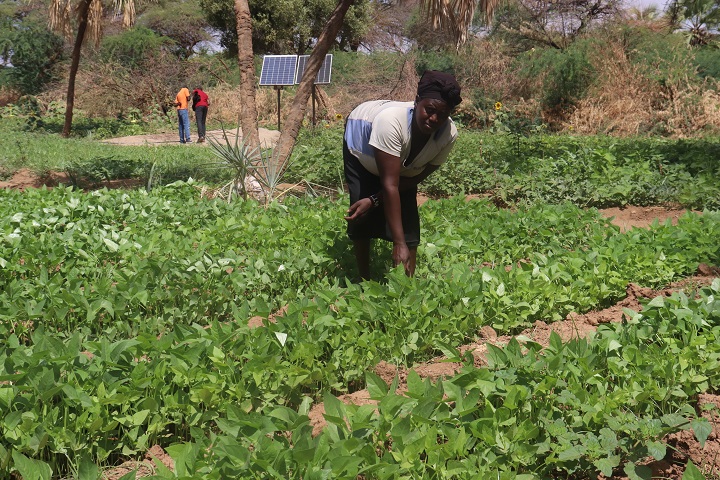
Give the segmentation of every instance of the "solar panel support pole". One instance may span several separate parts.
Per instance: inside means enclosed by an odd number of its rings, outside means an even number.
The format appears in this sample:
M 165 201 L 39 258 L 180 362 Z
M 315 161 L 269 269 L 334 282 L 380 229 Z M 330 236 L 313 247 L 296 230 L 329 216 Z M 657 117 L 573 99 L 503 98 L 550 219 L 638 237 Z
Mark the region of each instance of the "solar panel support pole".
M 315 127 L 316 123 L 316 114 L 315 110 L 316 100 L 316 87 L 314 83 L 313 82 L 312 89 L 312 124 L 313 128 Z
M 281 94 L 282 86 L 275 86 L 275 88 L 277 92 L 277 125 L 279 131 L 281 128 L 280 112 L 281 104 Z

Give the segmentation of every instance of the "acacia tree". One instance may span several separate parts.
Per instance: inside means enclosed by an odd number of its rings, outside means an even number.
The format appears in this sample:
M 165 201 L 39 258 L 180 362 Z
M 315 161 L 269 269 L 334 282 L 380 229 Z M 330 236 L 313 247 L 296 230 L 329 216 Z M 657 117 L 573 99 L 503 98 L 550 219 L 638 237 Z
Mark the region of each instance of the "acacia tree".
M 594 26 L 602 24 L 605 20 L 615 18 L 620 12 L 620 6 L 621 0 L 519 0 L 508 6 L 498 17 L 493 28 L 492 35 L 506 40 L 508 44 L 524 49 L 534 46 L 545 46 L 561 50 L 568 48 L 574 41 Z
M 142 13 L 142 17 L 138 20 L 138 24 L 147 27 L 161 36 L 172 39 L 176 44 L 172 49 L 178 58 L 185 59 L 189 58 L 200 43 L 212 40 L 212 36 L 207 32 L 210 26 L 200 8 L 198 0 L 176 2 L 166 8 L 161 5 L 155 6 Z
M 67 92 L 65 119 L 62 136 L 68 137 L 71 131 L 74 105 L 75 87 L 75 82 L 79 66 L 82 47 L 87 34 L 98 46 L 102 33 L 101 23 L 103 11 L 103 5 L 101 0 L 81 0 L 76 4 L 71 0 L 52 0 L 50 7 L 49 24 L 51 30 L 62 33 L 68 38 L 72 38 L 73 10 L 75 10 L 77 25 L 72 53 Z M 133 24 L 135 17 L 135 5 L 134 0 L 113 0 L 114 9 L 123 15 L 123 27 L 128 28 Z

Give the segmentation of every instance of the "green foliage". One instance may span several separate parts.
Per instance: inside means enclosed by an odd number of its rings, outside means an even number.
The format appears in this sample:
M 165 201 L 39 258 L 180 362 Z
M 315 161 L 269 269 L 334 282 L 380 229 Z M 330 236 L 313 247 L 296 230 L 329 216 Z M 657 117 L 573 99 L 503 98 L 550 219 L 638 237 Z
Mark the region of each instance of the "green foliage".
M 3 118 L 0 122 L 4 128 L 0 130 L 0 160 L 11 169 L 28 168 L 42 175 L 54 171 L 66 171 L 74 182 L 81 183 L 120 179 L 137 178 L 146 183 L 152 169 L 155 183 L 169 183 L 190 178 L 201 179 L 211 183 L 217 183 L 228 180 L 227 173 L 206 167 L 213 157 L 209 148 L 183 148 L 179 145 L 158 147 L 109 145 L 94 141 L 99 136 L 116 136 L 125 134 L 142 133 L 142 125 L 116 120 L 101 121 L 96 119 L 79 118 L 75 134 L 85 134 L 85 138 L 62 139 L 59 135 L 48 134 L 43 128 L 55 133 L 60 130 L 62 117 L 58 116 L 57 123 L 39 125 L 35 131 L 24 131 L 25 119 L 18 117 Z
M 677 35 L 671 35 L 655 32 L 649 29 L 629 29 L 622 34 L 626 37 L 628 57 L 640 70 L 643 74 L 663 87 L 676 84 L 684 80 L 693 63 L 694 54 L 688 48 L 682 37 Z
M 520 75 L 528 79 L 542 78 L 542 91 L 539 96 L 544 107 L 550 109 L 566 108 L 583 98 L 588 88 L 594 80 L 595 71 L 588 54 L 597 46 L 593 40 L 584 40 L 575 42 L 565 50 L 561 50 L 554 48 L 547 48 L 529 51 L 519 56 L 516 60 Z
M 231 170 L 233 178 L 224 188 L 228 191 L 226 200 L 230 201 L 235 195 L 239 195 L 243 200 L 247 200 L 248 196 L 246 188 L 249 181 L 256 183 L 261 190 L 266 204 L 274 199 L 279 185 L 283 178 L 287 165 L 278 163 L 277 157 L 273 153 L 273 149 L 264 149 L 260 146 L 251 147 L 242 137 L 239 125 L 234 135 L 234 140 L 230 140 L 223 126 L 223 140 L 219 142 L 209 137 L 208 142 L 215 156 L 219 158 L 215 166 Z
M 100 158 L 96 157 L 92 158 L 74 159 L 66 164 L 64 170 L 68 174 L 73 185 L 79 185 L 86 182 L 97 182 L 121 179 L 137 178 L 142 176 L 142 164 L 130 158 L 122 158 L 108 157 Z
M 252 16 L 253 51 L 257 54 L 284 54 L 305 53 L 312 47 L 314 39 L 318 38 L 337 3 L 333 0 L 249 0 L 249 5 Z M 200 4 L 210 24 L 221 32 L 221 44 L 234 56 L 237 51 L 237 32 L 233 0 L 200 0 Z M 356 47 L 370 22 L 370 14 L 369 1 L 355 2 L 354 7 L 348 10 L 338 43 L 343 46 Z
M 455 63 L 458 57 L 454 52 L 442 51 L 433 51 L 435 50 L 425 51 L 419 50 L 416 54 L 416 73 L 420 76 L 427 70 L 433 70 L 442 71 L 448 73 L 454 73 Z
M 119 34 L 111 36 L 104 37 L 101 45 L 100 54 L 102 59 L 107 62 L 117 62 L 127 67 L 137 67 L 151 55 L 159 52 L 161 48 L 171 45 L 174 42 L 170 39 L 159 35 L 152 30 L 144 27 L 134 27 Z
M 505 45 L 516 55 L 520 55 L 524 52 L 530 52 L 534 47 L 542 48 L 546 46 L 541 44 L 537 40 L 529 38 L 517 31 L 517 26 L 523 24 L 526 20 L 527 11 L 518 3 L 507 3 L 499 5 L 490 28 L 489 37 Z
M 203 14 L 199 0 L 178 2 L 161 5 L 153 5 L 144 12 L 139 20 L 138 24 L 150 29 L 158 35 L 173 40 L 173 52 L 180 58 L 186 59 L 192 55 L 195 49 L 201 42 L 213 40 L 208 31 L 209 25 Z
M 720 50 L 715 45 L 697 49 L 694 53 L 695 64 L 697 67 L 697 73 L 702 78 L 711 78 L 716 80 L 720 80 Z
M 14 23 L 10 26 L 3 28 L 0 35 L 0 57 L 12 63 L 12 67 L 6 67 L 1 70 L 0 81 L 23 94 L 35 94 L 41 92 L 47 84 L 57 78 L 56 66 L 62 60 L 63 50 L 63 39 L 52 33 L 43 25 L 29 21 Z
M 305 478 L 315 470 L 336 478 L 363 475 L 369 478 L 428 477 L 441 470 L 450 478 L 542 478 L 637 469 L 635 462 L 647 456 L 664 457 L 664 435 L 688 428 L 702 444 L 712 429 L 697 413 L 693 399 L 720 386 L 720 285 L 646 302 L 640 314 L 628 311 L 625 323 L 601 326 L 595 338 L 564 341 L 554 334 L 546 349 L 524 337 L 512 340 L 504 347 L 488 346 L 487 367 L 475 367 L 473 357 L 456 351 L 485 324 L 502 333 L 518 332 L 539 320 L 561 319 L 570 311 L 584 312 L 624 295 L 629 280 L 653 287 L 694 272 L 698 262 L 720 262 L 718 213 L 688 214 L 679 221 L 623 234 L 596 214 L 568 204 L 504 210 L 460 197 L 422 205 L 425 239 L 418 253 L 424 265 L 409 279 L 400 268 L 389 271 L 383 282 L 347 282 L 349 241 L 341 239 L 343 205 L 320 198 L 289 199 L 263 207 L 252 201 L 227 203 L 202 199 L 192 185 L 178 184 L 148 192 L 102 190 L 88 194 L 72 189 L 0 191 L 0 333 L 6 340 L 0 350 L 0 447 L 1 473 L 42 471 L 61 476 L 143 454 L 152 444 L 164 447 L 176 460 L 176 472 L 157 472 L 161 477 L 246 478 L 260 471 L 286 478 Z M 433 381 L 410 372 L 403 395 L 370 372 L 379 359 L 410 365 L 443 354 L 463 365 L 457 375 Z M 377 405 L 345 406 L 331 394 L 366 386 Z M 308 415 L 312 403 L 323 400 L 328 427 L 314 437 Z M 251 315 L 262 315 L 264 325 L 250 329 L 246 323 Z M 286 308 L 272 322 L 264 320 L 281 306 Z
M 293 149 L 292 159 L 286 174 L 288 181 L 296 183 L 303 181 L 327 187 L 341 187 L 344 181 L 344 175 L 342 163 L 342 138 L 343 132 L 342 123 L 333 128 L 319 128 L 312 130 L 305 129 L 301 131 L 297 146 Z
M 720 5 L 714 0 L 673 0 L 668 6 L 668 13 L 672 20 L 680 25 L 687 36 L 689 45 L 694 46 L 700 46 L 707 45 L 711 40 L 713 35 L 711 32 L 717 31 L 718 26 L 720 26 Z
M 545 135 L 535 135 L 526 138 L 519 135 L 501 136 L 467 134 L 461 135 L 449 159 L 439 172 L 423 182 L 422 189 L 432 195 L 451 195 L 463 191 L 467 193 L 489 193 L 498 203 L 537 202 L 561 203 L 568 200 L 579 205 L 601 207 L 632 205 L 652 205 L 672 203 L 694 208 L 717 209 L 720 205 L 720 188 L 716 158 L 719 146 L 717 141 L 708 139 L 700 141 L 643 139 L 639 138 L 619 139 L 608 137 L 564 137 Z

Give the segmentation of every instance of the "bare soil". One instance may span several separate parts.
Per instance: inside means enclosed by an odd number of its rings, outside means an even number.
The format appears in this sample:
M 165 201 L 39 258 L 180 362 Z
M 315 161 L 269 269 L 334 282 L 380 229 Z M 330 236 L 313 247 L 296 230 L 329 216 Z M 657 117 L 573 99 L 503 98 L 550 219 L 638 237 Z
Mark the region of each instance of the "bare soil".
M 540 321 L 519 334 L 547 347 L 551 332 L 556 332 L 564 340 L 591 335 L 601 323 L 618 322 L 622 320 L 625 308 L 641 312 L 640 299 L 667 296 L 679 290 L 689 290 L 708 285 L 720 275 L 720 267 L 700 265 L 695 275 L 656 291 L 630 283 L 627 287 L 625 298 L 609 308 L 583 314 L 570 313 L 563 321 L 548 323 Z M 715 404 L 715 410 L 701 413 L 710 420 L 713 430 L 702 448 L 692 433 L 684 431 L 670 435 L 664 439 L 670 447 L 666 458 L 660 461 L 648 459 L 646 463 L 652 470 L 654 478 L 681 479 L 688 460 L 692 460 L 706 475 L 720 476 L 720 416 L 715 412 L 720 411 L 720 395 L 703 394 L 698 399 L 698 405 Z M 634 228 L 647 228 L 655 222 L 676 224 L 678 219 L 688 211 L 682 208 L 629 206 L 625 208 L 600 209 L 601 214 L 624 231 Z M 127 462 L 104 472 L 103 479 L 114 480 L 137 468 L 137 477 L 150 476 L 155 472 L 155 461 L 173 469 L 172 460 L 160 446 L 154 446 L 146 454 L 144 460 Z M 53 173 L 41 178 L 29 170 L 19 170 L 8 181 L 0 181 L 0 188 L 27 189 L 69 183 L 67 176 L 61 173 Z M 499 335 L 487 325 L 477 332 L 478 341 L 461 347 L 461 353 L 471 352 L 478 367 L 486 364 L 487 344 L 506 345 L 512 337 Z M 415 365 L 411 368 L 422 377 L 436 379 L 454 375 L 462 366 L 437 357 L 431 361 Z M 106 143 L 125 145 L 143 145 L 174 144 L 178 142 L 176 134 L 157 134 L 110 139 Z M 407 391 L 406 378 L 410 370 L 381 361 L 374 371 L 389 384 L 397 377 L 399 381 L 398 393 Z M 357 405 L 375 404 L 367 390 L 361 390 L 338 397 L 344 402 Z M 324 407 L 322 403 L 313 406 L 309 414 L 314 433 L 318 434 L 325 425 Z M 118 180 L 85 187 L 90 188 L 102 186 L 119 188 L 136 187 L 140 183 L 136 180 Z M 269 145 L 276 143 L 279 132 L 261 129 L 261 141 Z M 207 136 L 223 142 L 222 130 L 208 132 Z M 254 317 L 248 321 L 251 326 L 261 326 L 264 318 Z M 270 321 L 284 313 L 282 309 L 271 316 Z M 430 200 L 420 194 L 417 200 L 421 203 Z M 626 480 L 620 473 L 612 478 Z M 597 480 L 608 478 L 600 475 Z
M 135 146 L 150 145 L 160 145 L 179 144 L 179 136 L 177 132 L 172 133 L 168 133 L 128 136 L 104 140 L 103 143 L 118 145 L 131 145 Z M 206 132 L 206 142 L 202 143 L 194 143 L 185 145 L 205 146 L 208 145 L 207 140 L 211 139 L 218 142 L 225 143 L 225 135 L 229 141 L 234 144 L 236 140 L 242 141 L 242 130 L 238 130 L 236 127 L 225 130 L 214 130 Z M 260 144 L 266 148 L 274 146 L 277 142 L 280 135 L 280 131 L 259 128 Z M 197 142 L 197 135 L 192 135 L 193 142 Z

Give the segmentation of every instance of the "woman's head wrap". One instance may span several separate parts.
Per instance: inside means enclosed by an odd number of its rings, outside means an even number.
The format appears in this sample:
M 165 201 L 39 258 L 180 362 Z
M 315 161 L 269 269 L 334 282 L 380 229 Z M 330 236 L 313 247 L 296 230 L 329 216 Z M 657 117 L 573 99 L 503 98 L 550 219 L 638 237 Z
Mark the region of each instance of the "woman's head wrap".
M 451 108 L 455 108 L 462 100 L 460 95 L 461 89 L 454 76 L 443 72 L 429 70 L 424 72 L 418 84 L 417 95 L 420 99 L 428 98 L 441 100 L 448 104 Z

